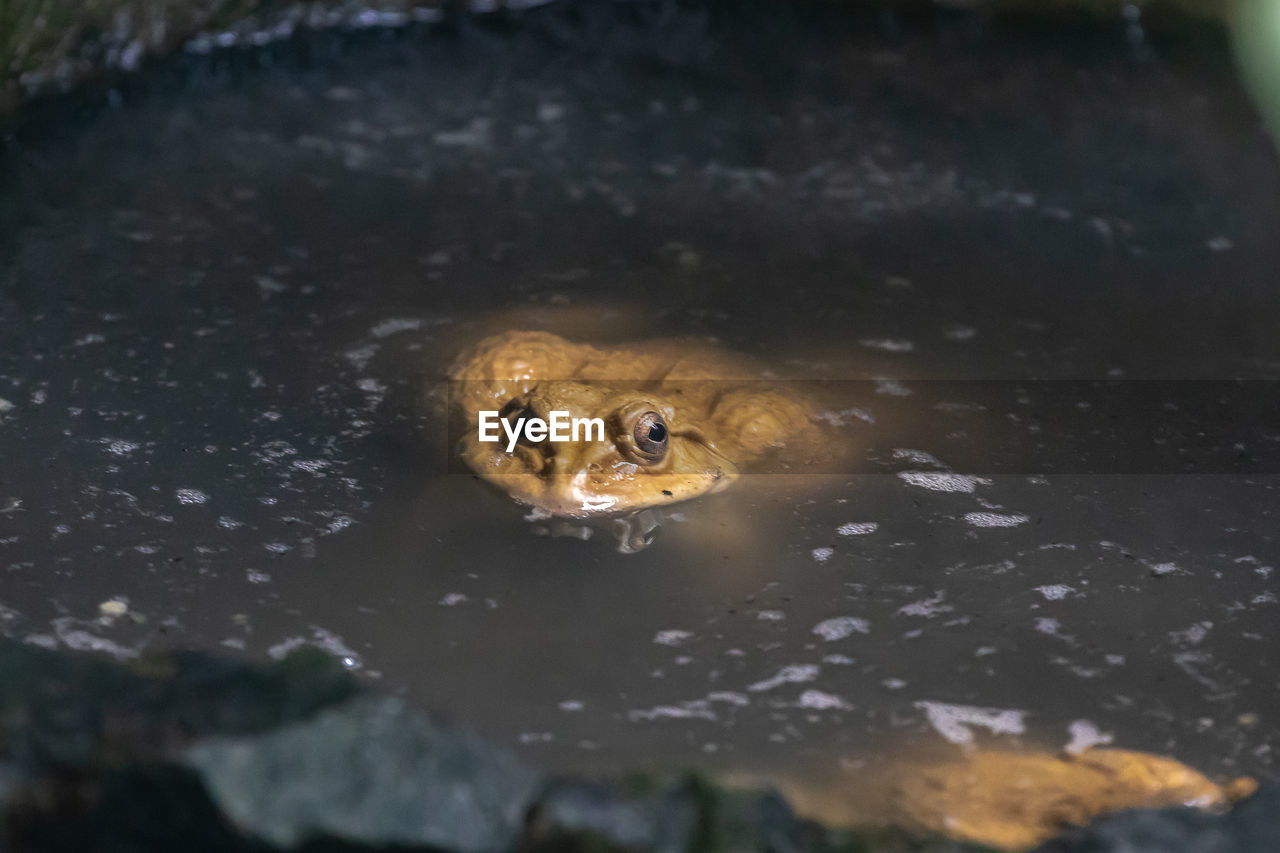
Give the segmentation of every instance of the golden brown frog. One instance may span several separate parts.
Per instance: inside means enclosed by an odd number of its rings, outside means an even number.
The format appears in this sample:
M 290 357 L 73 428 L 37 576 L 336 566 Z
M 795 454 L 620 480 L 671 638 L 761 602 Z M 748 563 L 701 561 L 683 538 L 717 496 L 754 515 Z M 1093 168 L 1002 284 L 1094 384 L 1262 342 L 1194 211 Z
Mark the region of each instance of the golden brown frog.
M 452 408 L 461 421 L 462 455 L 469 467 L 519 501 L 546 516 L 580 519 L 623 516 L 721 490 L 738 476 L 744 465 L 781 448 L 809 447 L 818 433 L 812 406 L 801 396 L 783 387 L 747 358 L 730 354 L 703 342 L 653 341 L 610 347 L 576 343 L 543 331 L 512 331 L 486 338 L 457 358 L 450 371 Z M 565 418 L 597 419 L 595 426 L 559 442 L 526 428 L 534 418 L 548 423 L 556 411 Z M 482 424 L 499 440 L 481 441 Z
M 1136 808 L 1159 808 L 1182 805 L 1215 808 L 1253 792 L 1257 782 L 1244 777 L 1222 786 L 1172 758 L 1123 749 L 1094 748 L 1077 756 L 993 751 L 981 751 L 959 761 L 902 769 L 895 788 L 898 823 L 922 827 L 959 839 L 1011 850 L 1027 849 L 1073 826 L 1085 825 L 1102 814 Z
M 1008 851 L 1028 850 L 1076 826 L 1086 825 L 1106 814 L 1132 809 L 1186 806 L 1215 809 L 1253 794 L 1257 780 L 1245 777 L 1218 783 L 1173 758 L 1125 749 L 1091 748 L 1078 755 L 981 749 L 965 756 L 932 763 L 904 762 L 865 776 L 822 777 L 818 779 L 790 778 L 774 780 L 800 814 L 829 824 L 849 826 L 885 824 Z M 761 782 L 761 776 L 731 779 L 730 782 Z

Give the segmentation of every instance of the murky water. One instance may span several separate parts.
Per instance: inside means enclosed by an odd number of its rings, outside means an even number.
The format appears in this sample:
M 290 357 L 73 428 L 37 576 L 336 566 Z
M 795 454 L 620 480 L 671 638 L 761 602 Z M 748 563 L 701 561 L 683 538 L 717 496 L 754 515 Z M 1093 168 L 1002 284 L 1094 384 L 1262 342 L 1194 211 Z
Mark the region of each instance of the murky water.
M 600 770 L 670 763 L 773 773 L 852 774 L 888 755 L 941 752 L 958 739 L 1058 747 L 1076 737 L 1172 754 L 1210 773 L 1273 773 L 1280 744 L 1275 449 L 1280 429 L 1267 406 L 1216 411 L 1199 390 L 1190 434 L 1246 459 L 1180 469 L 1133 465 L 1162 435 L 1136 428 L 1108 436 L 1119 456 L 1036 467 L 1053 448 L 1093 446 L 1025 400 L 1059 380 L 1159 380 L 1176 406 L 1185 380 L 1251 379 L 1262 402 L 1279 374 L 1280 171 L 1221 55 L 1180 50 L 1140 65 L 1109 34 L 1027 42 L 960 23 L 896 36 L 864 23 L 765 21 L 773 37 L 702 19 L 597 25 L 549 9 L 509 29 L 312 36 L 251 57 L 223 55 L 139 79 L 92 117 L 56 110 L 9 141 L 0 179 L 0 443 L 0 631 L 35 643 L 129 655 L 177 644 L 274 657 L 301 643 L 320 644 L 381 685 L 472 726 L 545 768 Z M 801 377 L 871 380 L 834 417 L 870 465 L 823 477 L 763 475 L 683 510 L 646 551 L 623 556 L 610 541 L 539 537 L 511 501 L 450 466 L 444 421 L 429 389 L 454 348 L 488 329 L 491 315 L 533 307 L 572 311 L 584 334 L 710 335 Z M 904 391 L 947 404 L 900 417 Z M 108 599 L 127 602 L 127 616 L 99 616 Z

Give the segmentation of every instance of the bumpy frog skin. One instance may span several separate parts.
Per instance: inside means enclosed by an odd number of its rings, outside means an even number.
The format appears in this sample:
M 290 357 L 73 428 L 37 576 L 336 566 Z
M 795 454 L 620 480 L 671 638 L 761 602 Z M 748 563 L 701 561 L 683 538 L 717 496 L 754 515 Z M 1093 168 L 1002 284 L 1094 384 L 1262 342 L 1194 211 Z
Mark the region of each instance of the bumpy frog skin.
M 550 333 L 515 331 L 488 337 L 457 358 L 450 371 L 452 408 L 462 421 L 461 455 L 470 468 L 520 502 L 551 516 L 582 519 L 623 515 L 678 502 L 723 489 L 738 476 L 744 465 L 774 449 L 801 444 L 816 434 L 811 408 L 801 397 L 766 379 L 769 374 L 747 360 L 704 344 L 676 341 L 653 341 L 606 348 L 574 343 Z M 505 432 L 499 443 L 480 442 L 478 435 L 479 413 L 498 410 L 504 419 L 547 417 L 554 411 L 568 412 L 571 418 L 600 418 L 605 424 L 605 439 L 532 443 L 524 440 L 508 453 Z
M 1092 748 L 1078 755 L 979 749 L 962 757 L 931 763 L 903 762 L 859 778 L 843 772 L 837 777 L 768 780 L 744 775 L 727 781 L 740 785 L 775 781 L 799 814 L 836 826 L 886 824 L 1006 851 L 1026 851 L 1077 826 L 1088 825 L 1104 815 L 1127 810 L 1181 806 L 1218 809 L 1254 793 L 1258 783 L 1248 776 L 1219 783 L 1170 757 L 1122 749 Z
M 953 838 L 1013 851 L 1029 849 L 1073 826 L 1085 825 L 1102 814 L 1138 808 L 1161 808 L 1181 805 L 1205 808 L 1219 807 L 1253 792 L 1257 783 L 1246 776 L 1222 786 L 1172 758 L 1128 750 L 1097 748 L 1076 756 L 1058 756 L 1044 753 L 978 752 L 963 760 L 901 770 L 896 788 L 897 823 L 943 833 Z

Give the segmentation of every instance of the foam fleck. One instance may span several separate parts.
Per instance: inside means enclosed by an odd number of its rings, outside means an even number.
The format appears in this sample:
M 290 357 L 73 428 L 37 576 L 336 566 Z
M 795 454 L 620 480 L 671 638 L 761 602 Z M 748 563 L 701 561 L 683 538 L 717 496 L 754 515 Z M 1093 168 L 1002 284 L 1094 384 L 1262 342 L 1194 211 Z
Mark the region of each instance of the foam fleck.
M 974 527 L 989 528 L 1005 528 L 1018 526 L 1029 521 L 1029 517 L 1022 514 L 1005 514 L 989 512 L 969 512 L 964 517 L 965 521 Z
M 1043 595 L 1046 600 L 1054 601 L 1063 599 L 1075 591 L 1073 587 L 1063 584 L 1051 584 L 1034 588 Z
M 837 533 L 842 536 L 865 535 L 875 532 L 879 527 L 878 522 L 848 522 L 837 528 Z
M 836 641 L 847 637 L 855 633 L 868 634 L 870 630 L 869 621 L 857 617 L 845 616 L 825 620 L 814 627 L 811 632 L 818 635 L 828 642 Z
M 1096 725 L 1087 720 L 1075 720 L 1069 724 L 1068 730 L 1072 738 L 1064 747 L 1064 751 L 1072 755 L 1079 755 L 1094 746 L 1113 743 L 1113 735 L 1101 732 Z
M 653 642 L 658 644 L 670 646 L 677 646 L 682 644 L 694 636 L 692 632 L 676 629 L 670 629 L 657 632 L 653 638 Z
M 1024 717 L 1026 712 L 1019 710 L 990 708 L 925 701 L 914 702 L 915 707 L 922 709 L 933 728 L 948 741 L 957 744 L 973 743 L 974 734 L 970 727 L 986 728 L 994 734 L 1021 734 L 1025 731 Z
M 973 493 L 979 484 L 988 484 L 988 480 L 971 475 L 932 471 L 904 471 L 898 472 L 897 476 L 908 484 L 933 491 L 955 493 Z
M 787 683 L 801 683 L 814 680 L 820 672 L 820 666 L 807 664 L 805 665 L 789 665 L 782 668 L 775 676 L 750 685 L 747 689 L 751 692 L 761 692 L 773 689 Z

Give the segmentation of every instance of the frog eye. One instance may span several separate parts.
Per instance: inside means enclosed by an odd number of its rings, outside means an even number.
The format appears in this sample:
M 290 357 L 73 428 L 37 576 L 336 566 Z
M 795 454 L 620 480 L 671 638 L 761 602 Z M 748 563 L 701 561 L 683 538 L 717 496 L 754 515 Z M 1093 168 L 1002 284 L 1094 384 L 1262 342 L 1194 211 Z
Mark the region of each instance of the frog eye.
M 658 412 L 646 411 L 637 419 L 633 432 L 634 441 L 637 449 L 647 462 L 658 462 L 665 456 L 668 445 L 669 431 L 665 422 Z

